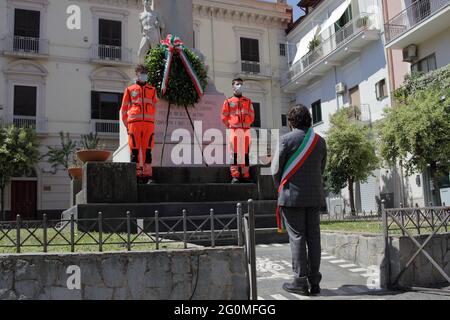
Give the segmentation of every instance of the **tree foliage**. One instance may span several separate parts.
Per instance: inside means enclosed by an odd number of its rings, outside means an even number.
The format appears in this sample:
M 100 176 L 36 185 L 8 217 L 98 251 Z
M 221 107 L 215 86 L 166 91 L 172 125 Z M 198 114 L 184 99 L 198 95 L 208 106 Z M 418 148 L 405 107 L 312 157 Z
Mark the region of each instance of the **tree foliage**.
M 379 162 L 376 152 L 375 143 L 371 136 L 370 128 L 357 121 L 351 115 L 355 113 L 348 108 L 344 108 L 332 116 L 331 121 L 331 126 L 327 134 L 328 156 L 328 161 L 326 173 L 327 188 L 331 191 L 337 194 L 344 188 L 349 187 L 352 212 L 354 212 L 353 187 L 353 182 L 366 182 L 374 170 L 378 168 Z
M 76 162 L 75 157 L 75 152 L 77 148 L 77 142 L 72 140 L 69 133 L 60 132 L 60 137 L 61 145 L 57 147 L 47 146 L 48 152 L 42 157 L 46 157 L 48 162 L 52 165 L 53 168 L 56 169 L 60 166 L 67 170 Z
M 4 201 L 4 191 L 11 178 L 15 176 L 26 176 L 33 170 L 39 160 L 39 143 L 34 129 L 28 128 L 19 128 L 14 126 L 10 126 L 5 128 L 0 128 L 0 184 L 2 208 L 2 216 L 5 220 Z
M 427 82 L 420 78 L 409 78 L 405 85 L 407 89 L 403 88 L 397 93 L 396 106 L 385 110 L 385 119 L 379 124 L 380 136 L 380 152 L 383 158 L 393 165 L 397 161 L 402 161 L 408 175 L 423 171 L 429 166 L 437 172 L 445 172 L 450 170 L 450 75 L 449 68 L 441 69 L 442 74 L 447 76 L 446 80 L 439 75 L 440 82 L 434 81 Z M 422 88 L 416 84 L 421 82 Z

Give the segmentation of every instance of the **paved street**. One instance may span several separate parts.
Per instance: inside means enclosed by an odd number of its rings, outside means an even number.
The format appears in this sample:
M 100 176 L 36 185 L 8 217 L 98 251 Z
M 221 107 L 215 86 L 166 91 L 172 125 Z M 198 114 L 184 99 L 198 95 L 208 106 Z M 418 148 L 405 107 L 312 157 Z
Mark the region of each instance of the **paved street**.
M 322 292 L 320 296 L 314 297 L 308 297 L 291 294 L 286 292 L 281 288 L 283 283 L 292 280 L 291 261 L 290 249 L 288 244 L 273 244 L 269 245 L 257 245 L 258 294 L 259 300 L 409 300 L 413 299 L 428 300 L 450 300 L 450 295 L 439 294 L 427 292 L 390 292 L 379 289 L 378 276 L 379 271 L 373 269 L 363 268 L 341 259 L 332 256 L 325 252 L 322 253 L 322 264 L 321 271 L 323 275 Z

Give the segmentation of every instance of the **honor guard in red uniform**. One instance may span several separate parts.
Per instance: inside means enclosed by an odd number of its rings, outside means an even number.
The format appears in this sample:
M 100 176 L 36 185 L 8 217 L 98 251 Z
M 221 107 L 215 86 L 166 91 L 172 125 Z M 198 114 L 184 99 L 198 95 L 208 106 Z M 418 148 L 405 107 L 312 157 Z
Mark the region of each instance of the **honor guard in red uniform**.
M 230 131 L 230 136 L 229 147 L 233 157 L 233 164 L 231 167 L 232 183 L 247 182 L 250 178 L 250 164 L 249 155 L 251 139 L 250 132 L 251 125 L 254 123 L 255 117 L 255 112 L 251 100 L 242 95 L 243 80 L 239 78 L 233 80 L 232 84 L 233 86 L 234 96 L 225 100 L 222 111 L 222 120 L 225 125 Z M 245 157 L 245 162 L 242 161 L 243 154 Z
M 155 124 L 155 108 L 157 101 L 156 89 L 147 83 L 148 79 L 148 69 L 142 65 L 138 65 L 135 71 L 137 78 L 136 83 L 127 88 L 124 93 L 121 111 L 122 120 L 128 132 L 128 141 L 130 152 L 131 162 L 137 163 L 137 176 L 139 181 L 143 183 L 153 183 L 152 176 L 153 176 L 152 165 L 152 150 L 155 144 L 154 134 Z

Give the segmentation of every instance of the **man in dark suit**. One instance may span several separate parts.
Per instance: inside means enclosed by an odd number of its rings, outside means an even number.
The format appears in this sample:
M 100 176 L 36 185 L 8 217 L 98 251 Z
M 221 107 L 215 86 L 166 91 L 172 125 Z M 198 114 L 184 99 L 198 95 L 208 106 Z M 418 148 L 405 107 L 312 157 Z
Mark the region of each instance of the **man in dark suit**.
M 325 139 L 311 132 L 316 139 L 312 151 L 300 167 L 284 184 L 279 193 L 278 203 L 284 224 L 289 236 L 292 255 L 292 260 L 294 275 L 294 283 L 284 283 L 283 289 L 292 293 L 307 295 L 320 293 L 320 283 L 323 275 L 319 272 L 321 260 L 320 225 L 320 209 L 326 206 L 323 178 L 327 155 Z M 303 143 L 312 125 L 312 119 L 309 111 L 304 105 L 297 105 L 290 110 L 288 114 L 289 125 L 292 131 L 288 134 L 281 137 L 280 145 L 274 157 L 272 164 L 272 170 L 277 190 L 282 182 L 283 174 L 292 164 L 292 159 Z

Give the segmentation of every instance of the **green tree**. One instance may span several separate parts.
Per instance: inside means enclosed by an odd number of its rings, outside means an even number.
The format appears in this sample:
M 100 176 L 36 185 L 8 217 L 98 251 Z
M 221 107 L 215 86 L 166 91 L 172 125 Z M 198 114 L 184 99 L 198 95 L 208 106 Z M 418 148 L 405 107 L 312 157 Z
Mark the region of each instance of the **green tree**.
M 47 146 L 48 152 L 42 157 L 44 158 L 46 157 L 48 162 L 51 164 L 54 169 L 56 169 L 60 166 L 64 168 L 66 172 L 75 161 L 74 156 L 75 158 L 75 152 L 77 148 L 77 142 L 72 140 L 69 133 L 60 132 L 60 136 L 61 146 L 55 147 Z
M 435 191 L 439 189 L 439 178 L 450 170 L 450 86 L 447 80 L 447 86 L 441 87 L 438 82 L 433 82 L 430 86 L 418 87 L 414 90 L 407 91 L 403 88 L 396 95 L 396 107 L 385 110 L 385 119 L 379 124 L 380 136 L 380 152 L 383 158 L 391 164 L 400 162 L 405 169 L 407 175 L 425 171 L 429 166 Z M 434 201 L 437 205 L 441 202 L 439 192 L 436 192 Z M 418 79 L 413 79 L 413 83 L 418 83 Z
M 369 128 L 354 118 L 355 111 L 354 107 L 342 109 L 332 116 L 331 121 L 331 126 L 327 134 L 328 156 L 328 162 L 326 172 L 326 178 L 327 188 L 334 193 L 338 194 L 342 189 L 348 187 L 350 198 L 351 213 L 355 215 L 354 186 L 354 182 L 366 182 L 374 170 L 378 168 L 379 162 L 376 152 L 375 142 L 371 136 L 371 132 Z
M 3 220 L 6 220 L 4 205 L 4 195 L 6 186 L 10 181 L 11 177 L 24 175 L 33 170 L 39 160 L 39 150 L 38 152 L 39 143 L 34 129 L 28 128 L 19 128 L 14 126 L 10 126 L 5 128 L 0 128 L 0 184 L 1 206 L 1 211 Z

